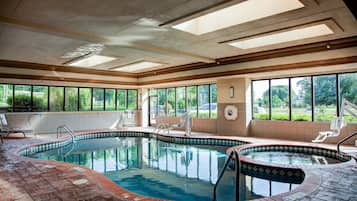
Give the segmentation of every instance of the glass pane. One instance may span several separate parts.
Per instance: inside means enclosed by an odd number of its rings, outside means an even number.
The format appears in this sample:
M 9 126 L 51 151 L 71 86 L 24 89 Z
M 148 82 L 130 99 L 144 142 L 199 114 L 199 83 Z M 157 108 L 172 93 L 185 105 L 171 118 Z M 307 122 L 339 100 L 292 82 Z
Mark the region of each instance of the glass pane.
M 198 86 L 198 106 L 199 112 L 198 117 L 201 118 L 209 118 L 209 112 L 210 108 L 209 99 L 209 85 L 201 85 L 203 86 Z
M 323 76 L 317 76 L 313 77 L 314 97 L 314 120 L 317 121 L 329 121 L 336 116 L 336 109 L 337 111 L 336 102 L 337 98 L 336 97 L 336 76 L 334 75 L 325 75 Z
M 65 111 L 78 111 L 78 88 L 74 87 L 66 87 L 65 90 Z
M 269 81 L 267 80 L 261 80 L 259 81 L 253 81 L 252 85 L 253 93 L 253 118 L 256 119 L 260 119 L 265 120 L 269 119 Z
M 0 84 L 0 109 L 3 111 L 10 111 L 12 110 L 13 100 L 13 85 L 9 84 Z
M 96 88 L 94 88 L 93 91 L 92 101 L 93 105 L 93 111 L 100 111 L 104 110 L 104 89 Z
M 18 112 L 31 111 L 31 90 L 32 86 L 28 85 L 15 85 L 15 98 L 14 103 L 15 111 Z
M 292 101 L 291 105 L 292 115 L 291 119 L 294 121 L 310 121 L 312 120 L 311 93 L 311 77 L 300 77 L 298 78 L 292 78 L 291 81 L 291 101 Z
M 112 111 L 116 109 L 115 106 L 115 89 L 106 89 L 105 92 L 105 110 L 107 110 Z
M 357 105 L 357 73 L 350 73 L 346 74 L 340 74 L 339 76 L 340 96 L 340 105 L 342 102 L 342 98 L 343 98 L 352 103 L 356 105 Z M 350 114 L 345 111 L 345 113 L 344 117 L 346 121 L 350 123 L 353 122 L 357 122 L 357 118 L 354 117 Z M 351 109 L 351 111 L 356 111 L 352 109 Z
M 186 108 L 185 91 L 185 87 L 178 87 L 180 88 L 176 88 L 176 116 L 181 116 L 186 112 Z
M 136 110 L 137 108 L 137 90 L 128 90 L 128 110 Z
M 187 87 L 187 97 L 188 111 L 190 112 L 190 116 L 193 117 L 197 117 L 197 86 L 190 86 L 192 87 Z
M 80 88 L 79 91 L 79 95 L 80 101 L 79 110 L 82 111 L 90 111 L 91 109 L 91 103 L 92 95 L 91 88 Z
M 46 86 L 33 86 L 33 98 L 32 107 L 32 111 L 48 111 L 48 87 Z
M 175 116 L 175 110 L 176 106 L 175 99 L 175 88 L 170 88 L 168 89 L 167 90 L 167 95 L 168 103 L 167 107 L 168 113 L 167 111 L 168 116 Z
M 211 100 L 211 118 L 216 119 L 217 117 L 217 88 L 216 84 L 211 84 L 210 87 L 211 93 L 210 91 L 211 98 L 210 96 Z
M 126 90 L 124 89 L 118 89 L 117 92 L 117 109 L 120 110 L 126 110 Z
M 166 89 L 160 89 L 156 90 L 158 91 L 158 109 L 159 115 L 166 115 Z
M 272 113 L 272 119 L 275 120 L 289 120 L 289 79 L 275 79 L 271 80 L 271 99 L 272 109 L 271 107 Z
M 50 90 L 50 111 L 56 112 L 57 111 L 63 111 L 64 101 L 64 87 L 52 87 L 51 85 Z
M 153 89 L 149 91 L 150 97 L 150 125 L 155 124 L 156 124 L 156 118 L 158 110 L 157 111 L 158 106 L 158 102 L 157 91 L 156 89 Z

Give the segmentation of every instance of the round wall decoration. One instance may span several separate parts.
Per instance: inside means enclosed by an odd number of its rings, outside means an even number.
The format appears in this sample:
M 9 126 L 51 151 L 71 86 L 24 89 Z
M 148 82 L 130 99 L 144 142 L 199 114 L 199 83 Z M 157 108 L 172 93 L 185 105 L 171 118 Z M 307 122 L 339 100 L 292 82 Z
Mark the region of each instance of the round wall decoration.
M 236 106 L 232 105 L 227 105 L 224 110 L 224 115 L 226 120 L 236 120 L 238 116 L 238 110 Z

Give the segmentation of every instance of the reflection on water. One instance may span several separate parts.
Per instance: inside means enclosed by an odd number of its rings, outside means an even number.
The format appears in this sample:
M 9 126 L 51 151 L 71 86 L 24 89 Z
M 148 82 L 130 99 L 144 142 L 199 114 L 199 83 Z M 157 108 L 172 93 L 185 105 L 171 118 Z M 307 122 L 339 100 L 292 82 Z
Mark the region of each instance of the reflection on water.
M 100 139 L 84 140 L 62 148 L 35 154 L 30 157 L 36 158 L 61 161 L 72 163 L 84 166 L 103 174 L 119 185 L 128 190 L 142 195 L 166 199 L 187 201 L 200 200 L 212 200 L 212 194 L 213 186 L 216 182 L 220 171 L 224 164 L 226 157 L 225 151 L 227 147 L 209 146 L 197 146 L 173 144 L 147 138 L 104 138 Z M 270 196 L 289 191 L 295 188 L 298 185 L 262 179 L 246 175 L 241 175 L 240 180 L 240 190 L 241 200 L 246 200 Z M 234 170 L 228 170 L 225 174 L 218 188 L 218 200 L 235 200 L 234 186 Z

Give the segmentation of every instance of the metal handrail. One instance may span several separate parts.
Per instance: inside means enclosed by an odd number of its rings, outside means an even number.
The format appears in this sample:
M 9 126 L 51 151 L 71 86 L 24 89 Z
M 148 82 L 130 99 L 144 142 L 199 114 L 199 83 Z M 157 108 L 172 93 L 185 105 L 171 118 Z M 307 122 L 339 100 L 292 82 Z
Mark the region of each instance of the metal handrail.
M 62 129 L 63 129 L 71 136 L 72 144 L 74 141 L 74 132 L 69 128 L 65 125 L 60 125 L 62 126 L 58 126 L 57 129 L 57 138 L 59 137 L 59 133 L 62 137 Z
M 217 188 L 220 181 L 221 180 L 228 165 L 233 158 L 234 155 L 235 161 L 235 181 L 236 201 L 239 201 L 240 199 L 239 183 L 240 181 L 240 160 L 239 156 L 238 151 L 237 151 L 233 149 L 230 154 L 224 165 L 224 166 L 218 178 L 213 190 L 213 201 L 216 201 L 217 199 Z
M 337 147 L 337 151 L 340 152 L 340 145 L 343 143 L 356 135 L 357 135 L 357 132 L 355 132 L 350 135 L 344 138 L 338 142 Z

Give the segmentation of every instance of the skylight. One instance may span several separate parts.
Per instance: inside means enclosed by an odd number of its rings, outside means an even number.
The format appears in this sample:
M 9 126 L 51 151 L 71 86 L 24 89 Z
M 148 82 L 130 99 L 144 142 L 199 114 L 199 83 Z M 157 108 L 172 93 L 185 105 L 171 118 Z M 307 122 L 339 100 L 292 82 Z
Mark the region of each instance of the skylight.
M 90 67 L 105 63 L 115 60 L 117 58 L 112 57 L 97 55 L 91 55 L 93 56 L 86 57 L 82 59 L 77 60 L 70 63 L 69 64 L 70 66 L 83 67 Z
M 118 71 L 133 72 L 138 71 L 160 66 L 164 64 L 160 63 L 159 63 L 148 61 L 142 61 L 138 62 L 122 66 L 112 69 Z
M 274 15 L 297 9 L 304 7 L 304 5 L 298 0 L 247 0 L 242 2 L 219 10 L 203 15 L 173 26 L 172 27 L 176 29 L 198 35 L 204 34 L 236 25 L 260 19 Z
M 227 43 L 230 45 L 241 49 L 247 49 L 265 46 L 276 44 L 293 41 L 310 38 L 314 37 L 327 35 L 335 33 L 325 24 L 320 24 L 318 25 L 317 25 L 286 31 L 271 34 L 263 36 L 246 39 L 239 40 Z

